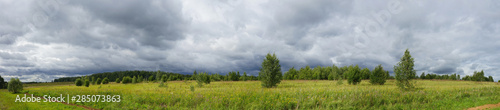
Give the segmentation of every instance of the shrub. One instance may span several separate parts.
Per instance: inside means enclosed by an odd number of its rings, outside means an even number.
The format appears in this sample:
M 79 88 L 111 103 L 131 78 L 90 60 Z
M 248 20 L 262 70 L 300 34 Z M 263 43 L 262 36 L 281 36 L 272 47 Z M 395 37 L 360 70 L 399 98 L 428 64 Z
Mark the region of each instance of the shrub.
M 350 84 L 355 85 L 361 82 L 362 74 L 358 65 L 354 66 L 351 65 L 351 67 L 350 65 L 346 73 L 347 75 L 348 84 Z
M 75 82 L 76 86 L 82 86 L 83 84 L 82 80 L 79 78 L 78 79 L 77 78 Z
M 108 84 L 109 83 L 109 79 L 106 77 L 105 77 L 102 82 L 102 84 Z
M 394 70 L 396 77 L 396 84 L 400 89 L 405 90 L 409 90 L 414 88 L 414 83 L 413 85 L 410 81 L 415 77 L 416 73 L 416 72 L 414 69 L 414 58 L 412 58 L 408 49 L 406 49 L 406 50 L 400 61 L 394 66 Z
M 271 55 L 269 52 L 264 59 L 262 63 L 261 68 L 259 74 L 260 79 L 262 83 L 261 85 L 266 88 L 277 87 L 277 84 L 281 82 L 282 77 L 281 66 L 278 59 L 275 54 Z
M 134 84 L 137 83 L 137 77 L 135 75 L 132 79 L 132 83 Z
M 143 81 L 143 77 L 142 76 L 138 76 L 137 82 L 140 83 Z
M 22 91 L 23 90 L 23 86 L 21 81 L 17 78 L 11 78 L 11 79 L 8 84 L 8 91 L 12 93 L 18 93 Z
M 198 86 L 202 87 L 201 86 L 204 84 L 202 83 L 209 84 L 210 84 L 211 79 L 209 75 L 207 73 L 201 72 L 203 73 L 198 73 L 195 77 L 198 84 Z
M 85 86 L 88 87 L 89 87 L 90 83 L 90 82 L 87 78 L 85 81 Z
M 101 78 L 97 78 L 96 84 L 99 85 L 103 82 L 102 81 Z
M 132 78 L 131 78 L 128 76 L 122 78 L 122 82 L 123 84 L 127 84 L 132 82 Z
M 370 83 L 376 85 L 374 84 L 383 85 L 386 81 L 386 77 L 387 79 L 386 73 L 383 69 L 383 68 L 380 63 L 377 67 L 375 67 L 370 77 Z
M 166 75 L 162 75 L 161 78 L 162 79 L 158 81 L 162 82 L 167 82 L 168 80 L 168 76 Z
M 118 83 L 120 83 L 120 79 L 118 78 L 116 78 L 115 82 Z
M 148 80 L 149 81 L 151 82 L 154 81 L 154 77 L 155 76 L 151 75 Z

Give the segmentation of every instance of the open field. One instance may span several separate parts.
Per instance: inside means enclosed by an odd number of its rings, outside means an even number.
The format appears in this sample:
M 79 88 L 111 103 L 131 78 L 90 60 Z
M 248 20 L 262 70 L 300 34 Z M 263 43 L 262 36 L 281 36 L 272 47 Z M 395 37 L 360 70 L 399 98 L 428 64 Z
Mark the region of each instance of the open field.
M 363 80 L 360 85 L 347 85 L 345 81 L 343 85 L 336 85 L 336 81 L 328 81 L 324 80 L 314 81 L 297 80 L 291 81 L 285 80 L 275 88 L 262 88 L 259 81 L 217 82 L 213 82 L 202 87 L 196 87 L 193 93 L 189 87 L 196 84 L 194 81 L 176 81 L 168 82 L 167 87 L 158 87 L 159 83 L 119 84 L 112 83 L 105 85 L 92 85 L 89 87 L 80 87 L 65 84 L 58 86 L 53 84 L 49 86 L 38 86 L 25 88 L 26 91 L 37 96 L 66 94 L 75 95 L 121 95 L 121 102 L 76 103 L 74 104 L 100 109 L 298 109 L 411 109 L 463 109 L 488 104 L 495 104 L 500 102 L 500 83 L 488 82 L 454 81 L 438 80 L 417 80 L 416 84 L 419 90 L 407 92 L 399 90 L 395 85 L 394 80 L 388 80 L 385 85 L 370 85 L 367 80 Z M 74 109 L 74 106 L 57 103 L 14 103 L 15 95 L 2 90 L 0 93 L 0 105 L 5 108 L 14 109 L 21 109 L 51 106 L 61 107 L 53 109 Z

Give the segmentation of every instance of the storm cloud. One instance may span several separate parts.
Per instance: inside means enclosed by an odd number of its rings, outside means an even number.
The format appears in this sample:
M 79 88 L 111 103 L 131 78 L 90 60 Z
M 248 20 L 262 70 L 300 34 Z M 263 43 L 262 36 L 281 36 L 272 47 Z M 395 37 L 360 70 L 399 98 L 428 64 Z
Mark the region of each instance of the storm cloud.
M 495 0 L 477 1 L 420 1 L 412 0 L 370 1 L 355 0 L 351 1 L 297 0 L 259 0 L 245 1 L 241 0 L 197 1 L 126 0 L 112 1 L 89 0 L 83 1 L 52 0 L 42 1 L 31 0 L 23 1 L 5 0 L 0 2 L 0 75 L 8 80 L 13 77 L 18 77 L 23 81 L 49 81 L 61 77 L 86 75 L 94 73 L 129 70 L 158 70 L 187 74 L 191 74 L 193 70 L 224 74 L 231 71 L 247 72 L 252 75 L 257 75 L 264 56 L 268 53 L 276 53 L 280 60 L 283 72 L 292 67 L 299 68 L 308 65 L 313 67 L 334 65 L 341 66 L 355 64 L 372 69 L 379 64 L 392 73 L 393 66 L 399 61 L 405 49 L 409 49 L 415 60 L 415 68 L 419 74 L 424 73 L 472 75 L 473 71 L 484 70 L 487 76 L 493 76 L 496 81 L 500 76 L 500 57 L 500 12 L 500 2 Z

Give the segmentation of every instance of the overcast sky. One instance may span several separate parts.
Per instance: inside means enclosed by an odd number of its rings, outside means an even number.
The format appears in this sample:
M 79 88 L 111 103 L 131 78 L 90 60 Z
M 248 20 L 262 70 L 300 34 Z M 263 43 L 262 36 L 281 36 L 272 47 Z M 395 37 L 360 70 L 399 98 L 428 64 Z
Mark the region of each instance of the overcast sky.
M 86 75 L 94 73 L 129 70 L 154 70 L 190 74 L 195 70 L 200 71 L 225 74 L 233 70 L 257 75 L 263 59 L 268 52 L 275 53 L 280 60 L 283 73 L 292 67 L 299 68 L 308 65 L 313 67 L 334 65 L 341 66 L 355 64 L 372 69 L 379 64 L 392 73 L 394 67 L 408 47 L 414 60 L 417 74 L 426 73 L 472 75 L 475 70 L 484 70 L 486 76 L 494 76 L 495 81 L 500 78 L 500 0 L 443 0 L 438 1 L 406 0 L 397 1 L 363 0 L 322 1 L 314 0 L 243 0 L 238 1 L 228 0 L 197 0 L 168 1 L 158 0 L 121 0 L 113 1 L 91 0 L 74 1 L 56 0 L 0 0 L 0 75 L 8 80 L 12 77 L 18 77 L 23 81 L 49 81 L 61 77 Z

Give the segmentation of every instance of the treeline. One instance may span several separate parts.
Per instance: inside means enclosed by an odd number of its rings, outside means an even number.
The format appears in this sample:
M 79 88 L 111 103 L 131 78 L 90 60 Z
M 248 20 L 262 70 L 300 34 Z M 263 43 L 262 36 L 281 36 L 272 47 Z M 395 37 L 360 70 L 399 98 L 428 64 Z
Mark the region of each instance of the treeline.
M 151 80 L 158 80 L 156 79 L 158 75 L 161 76 L 166 75 L 168 78 L 168 80 L 191 80 L 192 75 L 187 75 L 176 73 L 167 72 L 159 71 L 143 71 L 135 70 L 133 71 L 118 71 L 112 72 L 96 73 L 88 76 L 91 81 L 95 81 L 93 79 L 99 78 L 102 79 L 107 78 L 112 81 L 114 81 L 117 79 L 121 79 L 128 76 L 129 77 L 141 77 L 141 80 L 152 77 L 153 79 Z M 82 78 L 79 76 L 77 77 L 66 77 L 55 79 L 54 78 L 54 82 L 73 82 L 77 80 L 75 79 Z
M 445 75 L 431 74 L 425 74 L 425 72 L 421 72 L 423 73 L 420 75 L 421 76 L 416 78 L 425 79 L 435 79 L 450 80 L 460 80 L 460 75 L 455 74 L 457 73 L 453 74 L 448 74 L 450 75 L 446 74 Z
M 295 67 L 290 68 L 287 72 L 284 73 L 283 78 L 283 79 L 288 80 L 330 80 L 347 79 L 348 77 L 347 73 L 350 68 L 354 71 L 359 72 L 359 75 L 361 79 L 370 79 L 370 75 L 374 72 L 367 68 L 360 69 L 358 65 L 352 66 L 354 65 L 348 66 L 338 67 L 335 65 L 332 66 L 328 66 L 324 67 L 318 66 L 314 68 L 312 68 L 309 66 L 304 67 L 299 69 L 299 70 L 295 69 Z M 394 77 L 389 75 L 389 71 L 383 70 L 383 71 L 386 75 L 386 79 L 394 79 Z
M 468 75 L 463 78 L 462 79 L 462 80 L 471 81 L 483 81 L 494 82 L 493 77 L 491 76 L 486 77 L 484 76 L 484 72 L 482 69 L 480 72 L 474 71 L 474 72 L 472 76 L 468 76 Z

